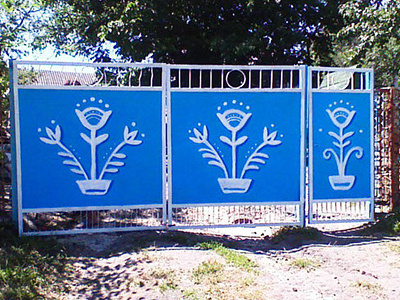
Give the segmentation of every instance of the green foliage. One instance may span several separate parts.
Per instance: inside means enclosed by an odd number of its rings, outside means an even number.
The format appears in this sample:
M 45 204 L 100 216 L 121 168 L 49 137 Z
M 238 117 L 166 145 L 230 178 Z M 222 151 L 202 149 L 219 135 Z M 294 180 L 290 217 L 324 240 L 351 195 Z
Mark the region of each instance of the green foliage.
M 8 87 L 9 83 L 8 66 L 5 60 L 11 58 L 17 58 L 24 52 L 21 48 L 21 46 L 30 46 L 33 36 L 41 31 L 41 25 L 46 22 L 46 18 L 43 13 L 44 12 L 41 0 L 0 0 L 0 91 L 1 111 L 7 110 L 9 105 L 8 100 L 9 89 Z
M 211 242 L 203 242 L 196 245 L 201 249 L 208 250 L 213 250 L 218 254 L 223 257 L 230 263 L 235 266 L 247 271 L 254 271 L 254 268 L 258 267 L 257 266 L 257 264 L 245 256 L 241 254 L 234 250 L 226 248 L 226 247 L 221 244 L 214 241 L 209 241 Z
M 313 260 L 305 258 L 298 258 L 300 259 L 296 259 L 291 262 L 290 265 L 300 269 L 309 269 L 307 270 L 314 269 L 319 266 L 321 265 L 317 262 Z
M 337 65 L 344 66 L 348 66 L 355 65 L 375 68 L 376 87 L 385 86 L 396 86 L 398 83 L 398 78 L 400 70 L 400 1 L 396 0 L 382 1 L 355 0 L 351 0 L 341 6 L 340 10 L 345 22 L 343 27 L 335 38 L 335 55 L 334 60 Z
M 0 224 L 0 299 L 43 299 L 51 291 L 55 294 L 63 289 L 57 282 L 61 280 L 61 276 L 66 273 L 68 268 L 66 255 L 63 248 L 53 240 L 38 238 L 18 238 L 14 229 L 8 225 Z
M 328 35 L 340 29 L 342 23 L 338 11 L 338 5 L 344 1 L 327 1 L 317 0 L 283 1 L 199 0 L 141 0 L 111 1 L 47 0 L 46 5 L 53 10 L 53 19 L 47 23 L 45 33 L 34 42 L 37 48 L 49 43 L 55 45 L 61 51 L 86 55 L 98 61 L 110 61 L 110 53 L 103 43 L 110 42 L 115 45 L 117 53 L 125 60 L 139 61 L 152 54 L 156 62 L 210 64 L 283 64 L 310 63 L 314 61 L 325 64 L 330 62 L 331 41 Z
M 213 260 L 209 260 L 211 261 L 202 262 L 193 272 L 193 276 L 196 278 L 200 278 L 204 276 L 216 275 L 223 270 L 223 265 Z

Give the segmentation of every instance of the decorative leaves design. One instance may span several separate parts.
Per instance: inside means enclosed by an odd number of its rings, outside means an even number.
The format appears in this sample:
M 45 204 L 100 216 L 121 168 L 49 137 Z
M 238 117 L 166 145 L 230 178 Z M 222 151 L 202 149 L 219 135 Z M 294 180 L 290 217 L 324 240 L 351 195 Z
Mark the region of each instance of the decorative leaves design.
M 194 128 L 193 131 L 195 136 L 193 137 L 189 137 L 189 139 L 195 143 L 199 144 L 203 144 L 207 147 L 199 149 L 199 152 L 204 152 L 202 155 L 203 158 L 210 159 L 208 163 L 209 165 L 213 165 L 218 167 L 222 169 L 224 173 L 226 178 L 228 178 L 228 174 L 227 169 L 222 159 L 218 153 L 213 146 L 209 143 L 208 138 L 208 130 L 206 126 L 204 124 L 203 128 L 203 132 L 201 133 L 198 129 Z
M 264 127 L 263 134 L 263 143 L 258 146 L 250 156 L 246 162 L 243 168 L 240 178 L 244 178 L 245 173 L 250 170 L 258 170 L 259 166 L 255 164 L 265 164 L 266 162 L 265 160 L 269 158 L 267 154 L 260 152 L 266 145 L 274 146 L 278 145 L 282 143 L 280 140 L 276 140 L 277 132 L 278 131 L 275 131 L 268 135 L 268 131 L 267 127 Z
M 48 137 L 40 137 L 40 140 L 46 144 L 57 145 L 63 150 L 57 154 L 65 159 L 63 162 L 64 165 L 72 166 L 73 168 L 70 169 L 72 172 L 77 174 L 82 175 L 87 179 L 89 179 L 84 169 L 79 161 L 75 156 L 61 141 L 61 129 L 59 125 L 57 125 L 54 131 L 47 127 L 46 128 L 46 132 Z
M 115 173 L 119 172 L 118 167 L 121 167 L 125 165 L 124 162 L 118 161 L 118 160 L 127 158 L 125 154 L 119 152 L 126 144 L 131 145 L 140 145 L 143 141 L 139 140 L 135 140 L 138 134 L 137 130 L 129 132 L 129 127 L 125 125 L 124 132 L 124 140 L 117 146 L 116 147 L 110 155 L 105 164 L 99 177 L 99 179 L 102 179 L 105 173 Z
M 139 145 L 143 142 L 139 140 L 135 140 L 136 137 L 138 133 L 138 130 L 129 132 L 129 130 L 128 126 L 125 126 L 124 133 L 124 142 L 130 145 Z
M 203 132 L 201 132 L 195 128 L 193 130 L 194 136 L 188 138 L 195 143 L 200 144 L 204 144 L 206 147 L 199 149 L 199 152 L 203 152 L 202 157 L 210 160 L 207 164 L 217 166 L 223 170 L 226 178 L 229 178 L 228 172 L 224 162 L 219 154 L 211 144 L 208 140 L 208 131 L 206 126 L 204 124 L 203 128 Z M 263 131 L 263 143 L 257 147 L 254 152 L 250 155 L 243 168 L 240 179 L 243 178 L 246 172 L 250 170 L 258 170 L 259 168 L 258 164 L 264 164 L 267 162 L 265 160 L 269 158 L 267 154 L 260 152 L 266 145 L 274 146 L 278 145 L 282 143 L 280 140 L 276 140 L 277 131 L 273 131 L 270 135 L 266 126 Z M 233 141 L 225 136 L 220 136 L 220 140 L 225 143 L 232 147 L 235 147 L 244 144 L 248 140 L 248 136 L 243 136 Z
M 246 142 L 248 138 L 247 136 L 243 136 L 238 139 L 235 141 L 230 140 L 228 137 L 224 136 L 220 136 L 220 140 L 225 143 L 232 147 L 241 145 Z
M 62 133 L 59 125 L 57 125 L 53 131 L 51 128 L 46 127 L 46 131 L 47 137 L 38 137 L 43 142 L 52 145 L 57 145 L 63 150 L 57 153 L 59 156 L 64 158 L 63 164 L 72 167 L 70 170 L 76 174 L 83 175 L 87 181 L 89 178 L 82 165 L 76 157 L 61 141 L 61 137 Z M 128 157 L 124 154 L 119 152 L 124 145 L 139 145 L 144 141 L 136 140 L 138 134 L 137 130 L 129 132 L 128 126 L 125 126 L 124 131 L 124 139 L 112 152 L 106 162 L 98 179 L 101 180 L 105 173 L 118 173 L 118 167 L 125 166 L 124 162 L 118 161 Z M 80 133 L 81 138 L 89 144 L 96 146 L 104 142 L 109 138 L 109 134 L 103 134 L 92 139 L 84 133 Z
M 51 128 L 46 127 L 46 132 L 48 137 L 40 137 L 40 140 L 45 143 L 54 145 L 60 142 L 61 136 L 61 129 L 59 125 L 57 125 L 54 132 L 50 129 Z
M 201 132 L 197 129 L 195 127 L 193 130 L 195 137 L 189 137 L 189 139 L 196 143 L 200 144 L 206 142 L 208 138 L 208 131 L 206 126 L 204 124 L 203 129 L 203 133 L 199 133 Z

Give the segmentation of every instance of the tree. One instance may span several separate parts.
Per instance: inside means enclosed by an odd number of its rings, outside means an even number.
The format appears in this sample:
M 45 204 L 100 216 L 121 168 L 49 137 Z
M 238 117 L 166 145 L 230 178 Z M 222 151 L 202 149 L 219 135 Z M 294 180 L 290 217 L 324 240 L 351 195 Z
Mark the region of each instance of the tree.
M 36 33 L 40 30 L 39 13 L 42 9 L 41 2 L 38 0 L 0 0 L 0 94 L 2 107 L 8 107 L 8 85 L 9 81 L 8 74 L 8 67 L 6 59 L 18 57 L 23 51 L 18 48 L 27 44 L 27 37 L 23 35 L 28 33 L 32 35 Z
M 46 3 L 53 11 L 53 20 L 47 24 L 46 34 L 36 40 L 36 46 L 40 47 L 48 43 L 55 45 L 61 51 L 86 55 L 97 61 L 110 61 L 110 56 L 103 44 L 108 41 L 114 44 L 118 54 L 125 60 L 140 61 L 151 53 L 156 62 L 195 64 L 292 64 L 317 62 L 327 64 L 331 63 L 331 46 L 330 33 L 337 32 L 341 25 L 341 18 L 338 12 L 338 5 L 345 1 L 301 0 L 297 1 L 279 0 L 262 1 L 258 0 L 127 0 L 120 1 L 110 0 L 97 1 L 63 0 L 50 1 Z
M 382 1 L 353 0 L 339 7 L 344 19 L 344 27 L 337 33 L 335 44 L 336 54 L 334 58 L 337 64 L 344 66 L 355 65 L 374 68 L 375 72 L 376 86 L 397 86 L 400 69 L 400 1 L 396 0 Z

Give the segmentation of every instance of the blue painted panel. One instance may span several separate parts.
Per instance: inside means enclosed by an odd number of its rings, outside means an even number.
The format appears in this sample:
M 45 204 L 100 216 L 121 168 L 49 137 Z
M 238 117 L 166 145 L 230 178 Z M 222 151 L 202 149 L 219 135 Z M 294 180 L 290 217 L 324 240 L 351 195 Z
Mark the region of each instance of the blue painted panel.
M 171 96 L 172 116 L 172 204 L 269 202 L 273 201 L 300 201 L 300 160 L 301 126 L 301 94 L 293 92 L 251 93 L 173 92 Z
M 23 89 L 19 91 L 22 174 L 22 205 L 24 209 L 130 205 L 162 204 L 162 120 L 161 116 L 162 94 L 157 91 L 111 91 L 89 90 L 51 90 Z
M 313 146 L 313 190 L 313 199 L 336 199 L 371 198 L 371 142 L 370 119 L 371 115 L 370 94 L 340 93 L 314 93 L 312 98 Z

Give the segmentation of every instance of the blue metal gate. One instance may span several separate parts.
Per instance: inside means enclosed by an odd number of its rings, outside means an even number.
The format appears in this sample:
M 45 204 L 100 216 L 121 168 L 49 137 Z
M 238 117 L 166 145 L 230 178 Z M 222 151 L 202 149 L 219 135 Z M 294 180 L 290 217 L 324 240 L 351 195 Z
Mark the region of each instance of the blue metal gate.
M 372 71 L 360 69 L 307 68 L 303 66 L 188 66 L 157 64 L 75 64 L 24 62 L 14 62 L 12 66 L 14 148 L 13 209 L 21 234 L 56 234 L 170 228 L 277 225 L 304 225 L 307 204 L 309 223 L 373 219 L 373 188 Z M 25 72 L 35 72 L 34 80 L 26 80 Z M 54 81 L 54 76 L 65 81 Z M 309 152 L 308 169 L 306 156 Z

